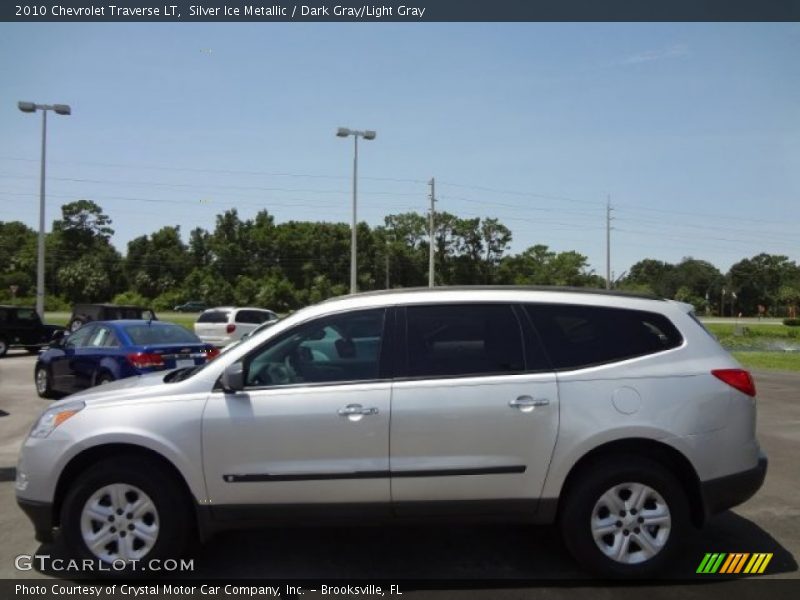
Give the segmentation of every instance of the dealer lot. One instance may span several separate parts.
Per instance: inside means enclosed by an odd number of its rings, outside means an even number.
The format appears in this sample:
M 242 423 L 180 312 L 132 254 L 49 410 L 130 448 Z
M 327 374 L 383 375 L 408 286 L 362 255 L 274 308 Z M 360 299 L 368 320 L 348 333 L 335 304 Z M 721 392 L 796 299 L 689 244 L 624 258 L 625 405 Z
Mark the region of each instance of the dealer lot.
M 385 527 L 276 528 L 267 530 L 223 533 L 193 554 L 194 572 L 179 575 L 193 579 L 255 577 L 276 579 L 341 578 L 395 580 L 428 578 L 500 580 L 574 579 L 587 577 L 566 553 L 554 528 L 523 525 L 470 525 L 444 524 Z M 689 540 L 681 559 L 667 574 L 671 579 L 704 578 L 694 572 L 706 552 L 774 552 L 766 577 L 798 578 L 796 557 L 800 551 L 800 496 L 798 490 L 797 457 L 800 453 L 800 374 L 761 371 L 754 373 L 758 390 L 758 436 L 771 462 L 764 487 L 748 503 L 717 517 Z M 33 527 L 15 503 L 12 478 L 17 451 L 34 419 L 50 402 L 37 398 L 33 384 L 34 356 L 12 351 L 0 364 L 0 510 L 0 525 L 5 541 L 0 546 L 0 578 L 75 577 L 75 573 L 15 569 L 15 556 L 38 553 L 57 557 L 66 555 L 58 542 L 43 546 L 33 539 Z

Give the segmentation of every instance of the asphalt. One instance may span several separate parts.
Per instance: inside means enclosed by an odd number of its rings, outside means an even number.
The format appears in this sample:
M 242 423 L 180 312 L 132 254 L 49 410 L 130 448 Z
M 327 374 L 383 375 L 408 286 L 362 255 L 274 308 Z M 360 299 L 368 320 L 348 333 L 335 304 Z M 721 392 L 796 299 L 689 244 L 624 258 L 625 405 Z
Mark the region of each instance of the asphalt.
M 594 589 L 593 597 L 608 597 L 608 588 L 595 586 L 570 558 L 553 528 L 517 525 L 433 525 L 393 527 L 279 528 L 221 534 L 208 544 L 194 548 L 194 571 L 183 576 L 198 580 L 212 578 L 339 579 L 430 580 L 433 588 L 437 579 L 453 579 L 468 585 L 472 581 L 493 581 L 494 593 L 488 596 L 462 593 L 458 597 L 527 597 L 532 586 L 544 597 L 565 595 L 564 583 L 583 586 L 579 595 Z M 800 580 L 796 558 L 800 555 L 800 499 L 797 460 L 800 453 L 800 374 L 757 371 L 759 438 L 771 461 L 765 485 L 749 502 L 714 518 L 704 529 L 690 536 L 680 557 L 661 584 L 649 589 L 648 596 L 665 597 L 680 593 L 692 598 L 710 587 L 694 572 L 706 552 L 770 552 L 775 553 L 764 578 Z M 51 402 L 37 398 L 33 385 L 33 356 L 13 353 L 0 361 L 0 524 L 0 579 L 60 577 L 61 573 L 17 570 L 14 565 L 15 556 L 34 553 L 67 556 L 59 543 L 41 545 L 34 541 L 32 526 L 15 503 L 12 478 L 17 451 L 37 414 Z M 429 591 L 430 598 L 446 597 L 443 592 Z

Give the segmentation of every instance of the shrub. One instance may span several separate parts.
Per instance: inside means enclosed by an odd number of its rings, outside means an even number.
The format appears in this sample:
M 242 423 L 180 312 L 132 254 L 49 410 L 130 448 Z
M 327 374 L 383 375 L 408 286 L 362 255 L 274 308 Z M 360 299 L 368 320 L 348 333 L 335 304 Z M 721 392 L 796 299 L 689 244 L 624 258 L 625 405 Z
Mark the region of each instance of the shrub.
M 127 291 L 113 296 L 112 302 L 113 304 L 128 305 L 149 306 L 150 301 L 140 294 L 133 291 Z
M 185 295 L 183 292 L 176 290 L 165 292 L 156 297 L 152 302 L 152 307 L 156 312 L 167 311 L 172 311 L 174 307 L 186 301 Z
M 800 327 L 800 318 L 787 318 L 783 320 L 783 324 L 787 326 L 794 327 Z

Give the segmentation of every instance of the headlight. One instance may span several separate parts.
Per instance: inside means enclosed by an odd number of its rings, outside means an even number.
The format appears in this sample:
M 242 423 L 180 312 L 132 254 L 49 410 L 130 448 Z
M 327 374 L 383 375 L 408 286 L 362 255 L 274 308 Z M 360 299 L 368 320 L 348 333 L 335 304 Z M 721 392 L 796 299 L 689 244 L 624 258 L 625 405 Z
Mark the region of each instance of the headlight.
M 40 417 L 30 432 L 29 436 L 35 438 L 47 438 L 53 430 L 68 419 L 76 414 L 85 407 L 85 403 L 82 401 L 68 403 L 60 406 L 51 408 L 45 411 Z

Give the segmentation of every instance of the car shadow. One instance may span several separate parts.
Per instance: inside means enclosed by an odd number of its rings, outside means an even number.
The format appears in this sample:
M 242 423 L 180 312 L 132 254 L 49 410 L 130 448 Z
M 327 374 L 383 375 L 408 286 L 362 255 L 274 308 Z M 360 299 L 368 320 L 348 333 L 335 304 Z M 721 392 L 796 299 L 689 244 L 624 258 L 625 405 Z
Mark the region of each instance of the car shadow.
M 436 580 L 447 580 L 469 587 L 471 582 L 481 582 L 481 587 L 521 587 L 567 583 L 571 585 L 592 585 L 597 582 L 579 567 L 569 555 L 554 527 L 509 524 L 415 525 L 378 527 L 285 527 L 222 533 L 187 557 L 193 559 L 193 572 L 170 574 L 180 579 L 363 580 L 404 581 L 413 580 L 415 589 L 436 588 Z M 667 585 L 719 581 L 725 576 L 695 574 L 698 567 L 707 552 L 770 552 L 774 554 L 766 574 L 797 572 L 799 566 L 791 553 L 758 525 L 732 512 L 727 512 L 712 520 L 703 531 L 692 531 L 677 559 L 656 583 Z M 59 541 L 40 547 L 38 553 L 67 558 Z M 44 570 L 50 576 L 75 578 L 75 573 L 68 574 Z M 730 576 L 741 579 L 747 575 Z

